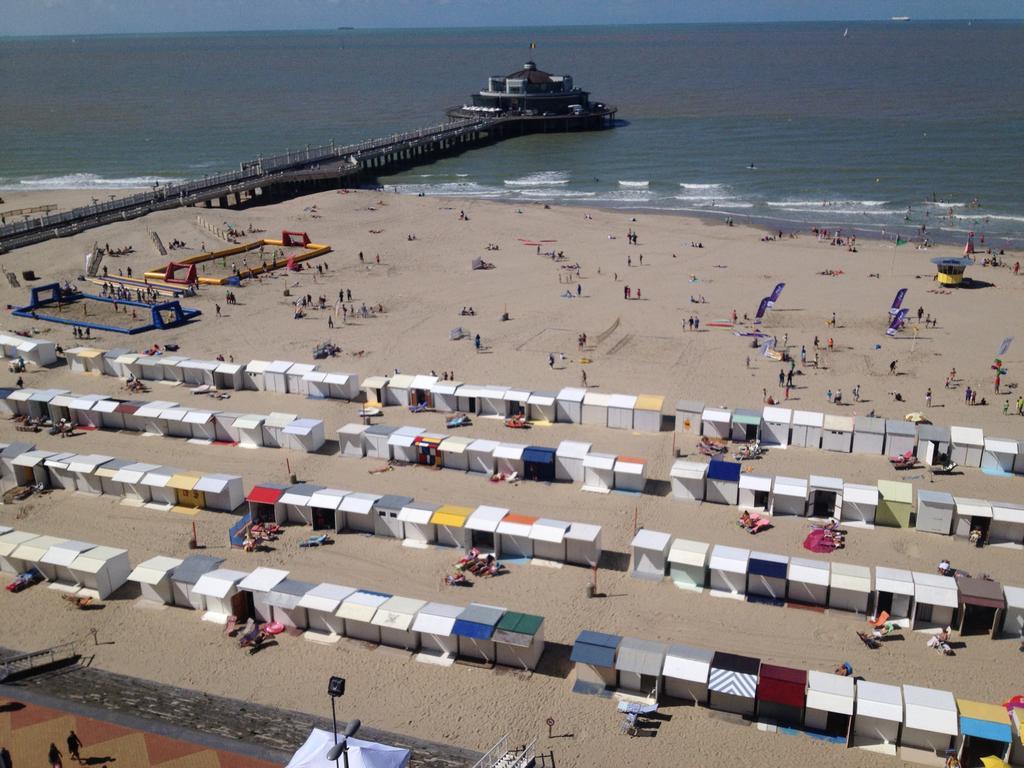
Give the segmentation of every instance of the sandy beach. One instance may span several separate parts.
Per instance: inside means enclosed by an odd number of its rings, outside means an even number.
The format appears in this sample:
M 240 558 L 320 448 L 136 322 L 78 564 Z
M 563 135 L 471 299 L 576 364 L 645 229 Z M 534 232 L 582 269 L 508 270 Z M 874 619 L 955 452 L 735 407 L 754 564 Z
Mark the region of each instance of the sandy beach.
M 183 208 L 28 247 L 2 256 L 7 272 L 36 271 L 38 282 L 0 286 L 4 305 L 27 304 L 29 285 L 76 279 L 94 242 L 135 251 L 103 262 L 113 275 L 130 267 L 136 275 L 164 264 L 148 232 L 187 243 L 173 258 L 225 246 L 195 220 L 279 236 L 281 229 L 307 231 L 313 241 L 332 245 L 322 272 L 281 273 L 235 288 L 239 304 L 227 306 L 224 289 L 206 287 L 183 304 L 203 310 L 199 321 L 164 332 L 95 335 L 87 344 L 104 348 L 178 344 L 182 356 L 309 360 L 317 342 L 333 341 L 343 352 L 320 368 L 369 375 L 451 371 L 459 381 L 555 390 L 582 382 L 603 392 L 664 394 L 668 414 L 678 398 L 760 409 L 766 392 L 780 401 L 779 364 L 765 359 L 743 338 L 709 323 L 756 312 L 759 301 L 780 281 L 787 287 L 761 327 L 796 354 L 820 338 L 819 367 L 799 365 L 787 407 L 893 418 L 921 410 L 937 424 L 983 427 L 987 435 L 1024 439 L 1024 418 L 1003 414 L 1004 400 L 1016 401 L 1022 352 L 1018 341 L 1003 358 L 1002 392 L 994 393 L 991 367 L 997 347 L 1021 322 L 1024 280 L 1005 268 L 969 268 L 980 287 L 935 294 L 933 257 L 962 251 L 860 240 L 855 253 L 802 232 L 766 242 L 762 231 L 674 216 L 361 192 L 329 192 L 242 211 Z M 588 569 L 513 566 L 509 575 L 459 590 L 440 586 L 453 552 L 402 548 L 399 542 L 340 534 L 331 548 L 298 549 L 304 531 L 290 528 L 272 552 L 249 554 L 227 548 L 227 530 L 235 517 L 204 512 L 192 517 L 119 505 L 116 500 L 57 492 L 0 509 L 0 524 L 127 548 L 134 564 L 156 554 L 184 556 L 193 521 L 207 550 L 240 569 L 274 565 L 306 581 L 328 581 L 443 602 L 481 602 L 544 615 L 548 651 L 535 674 L 416 664 L 406 654 L 345 640 L 327 647 L 290 637 L 252 658 L 194 613 L 138 608 L 130 589 L 97 612 L 74 612 L 52 591 L 37 587 L 17 596 L 0 591 L 0 612 L 18 619 L 4 623 L 0 645 L 30 649 L 97 633 L 110 644 L 89 648 L 101 668 L 249 700 L 324 714 L 323 682 L 333 673 L 349 678 L 343 713 L 377 727 L 484 750 L 506 731 L 522 742 L 541 735 L 540 752 L 553 751 L 559 765 L 667 764 L 685 753 L 687 764 L 799 764 L 827 766 L 897 766 L 897 759 L 775 733 L 705 710 L 672 706 L 655 739 L 629 739 L 619 733 L 613 703 L 573 693 L 568 650 L 582 628 L 757 656 L 768 662 L 829 671 L 845 659 L 867 680 L 947 688 L 960 697 L 997 702 L 1022 691 L 1007 668 L 1020 664 L 1015 642 L 971 636 L 952 658 L 936 656 L 920 633 L 869 652 L 854 634 L 864 619 L 839 612 L 816 613 L 723 600 L 629 578 L 624 568 L 635 523 L 682 537 L 803 556 L 807 519 L 777 518 L 774 529 L 752 539 L 735 525 L 735 509 L 671 499 L 666 481 L 675 454 L 696 455 L 693 439 L 554 423 L 514 436 L 497 421 L 479 418 L 464 434 L 554 446 L 564 439 L 588 440 L 597 451 L 644 457 L 653 481 L 643 496 L 587 494 L 568 484 L 495 485 L 478 476 L 407 467 L 371 476 L 381 462 L 272 450 L 201 447 L 125 433 L 89 432 L 67 441 L 37 434 L 36 445 L 243 475 L 247 483 L 287 480 L 290 468 L 301 480 L 351 490 L 407 494 L 424 501 L 499 505 L 530 514 L 599 523 L 612 564 L 598 573 L 600 599 L 587 599 Z M 939 560 L 1013 584 L 1024 584 L 1020 550 L 971 548 L 963 541 L 908 529 L 852 530 L 836 561 L 933 571 Z M 259 414 L 282 411 L 325 419 L 328 434 L 357 419 L 358 404 L 244 390 L 218 403 L 157 384 L 145 398 Z M 860 483 L 902 478 L 883 457 L 792 449 L 771 451 L 754 465 L 757 474 L 829 475 Z M 913 485 L 994 500 L 1020 500 L 1022 480 L 967 470 L 949 478 L 911 471 Z M 24 385 L 123 396 L 118 380 L 78 375 L 60 367 L 24 374 Z M 909 288 L 904 306 L 936 318 L 936 326 L 886 337 L 887 309 L 899 288 Z M 90 192 L 4 193 L 5 209 L 52 202 L 66 208 L 89 202 Z M 76 347 L 70 328 L 8 316 L 3 327 Z M 327 326 L 339 290 L 352 290 L 351 305 L 383 306 L 383 314 Z M 382 421 L 444 430 L 443 415 L 388 408 Z M 328 308 L 293 320 L 292 301 L 299 295 L 325 296 Z M 483 349 L 448 337 L 457 325 L 481 337 Z M 25 439 L 4 421 L 0 441 Z M 522 241 L 566 254 L 559 263 Z M 965 405 L 968 385 L 989 404 Z M 492 270 L 472 271 L 474 257 L 494 263 Z M 829 389 L 843 391 L 843 406 L 828 402 Z M 701 318 L 700 331 L 685 329 L 689 316 Z M 544 718 L 555 717 L 554 735 L 550 740 Z M 638 233 L 638 245 L 626 245 L 630 228 Z

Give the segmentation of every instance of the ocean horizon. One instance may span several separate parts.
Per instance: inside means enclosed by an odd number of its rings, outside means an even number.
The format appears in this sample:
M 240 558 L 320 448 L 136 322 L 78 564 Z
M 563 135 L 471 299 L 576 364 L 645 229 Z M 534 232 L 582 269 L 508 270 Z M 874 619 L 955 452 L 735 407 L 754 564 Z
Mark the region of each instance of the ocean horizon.
M 347 143 L 442 122 L 445 108 L 466 102 L 494 74 L 505 74 L 532 58 L 541 69 L 572 76 L 594 99 L 618 106 L 619 127 L 598 133 L 525 136 L 380 179 L 403 193 L 686 213 L 801 228 L 812 225 L 852 228 L 867 233 L 924 231 L 943 240 L 982 232 L 991 246 L 1015 247 L 1024 235 L 1024 73 L 1024 24 L 998 21 L 884 21 L 387 30 L 375 29 L 0 38 L 0 58 L 8 83 L 0 132 L 0 190 L 112 189 L 173 182 L 229 170 L 254 157 L 328 142 Z M 959 49 L 984 55 L 950 58 Z

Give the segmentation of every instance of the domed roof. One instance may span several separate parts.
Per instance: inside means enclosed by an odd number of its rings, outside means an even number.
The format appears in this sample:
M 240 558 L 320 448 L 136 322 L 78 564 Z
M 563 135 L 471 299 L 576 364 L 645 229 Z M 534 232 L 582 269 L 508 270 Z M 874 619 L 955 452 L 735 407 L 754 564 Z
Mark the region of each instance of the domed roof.
M 537 69 L 536 64 L 532 61 L 527 61 L 520 70 L 507 75 L 507 79 L 522 79 L 531 84 L 543 84 L 552 82 L 550 74 Z

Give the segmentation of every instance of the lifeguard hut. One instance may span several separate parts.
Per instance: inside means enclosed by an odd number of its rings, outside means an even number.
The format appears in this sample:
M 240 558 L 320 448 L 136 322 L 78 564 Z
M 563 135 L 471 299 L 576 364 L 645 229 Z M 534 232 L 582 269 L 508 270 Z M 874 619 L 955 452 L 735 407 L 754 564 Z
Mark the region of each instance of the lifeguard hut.
M 947 286 L 959 286 L 963 283 L 965 269 L 975 263 L 973 259 L 965 257 L 937 257 L 930 260 L 937 268 L 937 279 L 940 284 Z

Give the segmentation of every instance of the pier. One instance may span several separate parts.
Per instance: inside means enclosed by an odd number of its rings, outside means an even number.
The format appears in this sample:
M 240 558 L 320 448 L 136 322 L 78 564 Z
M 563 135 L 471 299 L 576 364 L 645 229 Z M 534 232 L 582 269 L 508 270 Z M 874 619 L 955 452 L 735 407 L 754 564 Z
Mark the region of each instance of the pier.
M 55 238 L 71 236 L 94 227 L 144 216 L 152 212 L 187 206 L 228 208 L 260 203 L 269 203 L 328 189 L 372 184 L 380 177 L 509 138 L 530 134 L 603 129 L 613 127 L 616 108 L 601 104 L 567 114 L 533 114 L 523 113 L 475 114 L 465 106 L 446 109 L 446 123 L 347 146 L 329 144 L 243 162 L 239 170 L 173 185 L 163 185 L 126 197 L 0 226 L 0 253 Z

